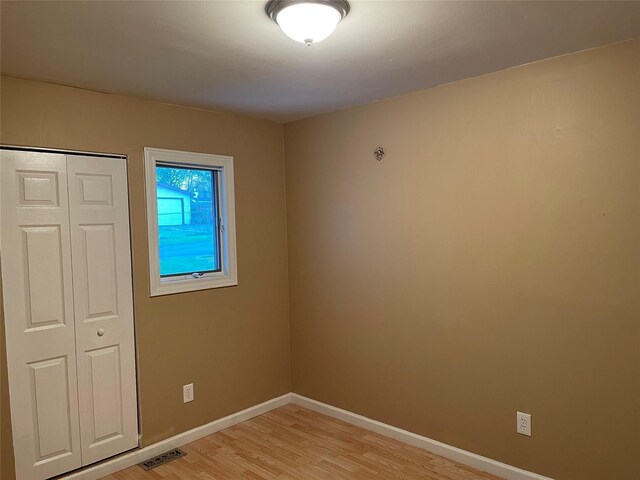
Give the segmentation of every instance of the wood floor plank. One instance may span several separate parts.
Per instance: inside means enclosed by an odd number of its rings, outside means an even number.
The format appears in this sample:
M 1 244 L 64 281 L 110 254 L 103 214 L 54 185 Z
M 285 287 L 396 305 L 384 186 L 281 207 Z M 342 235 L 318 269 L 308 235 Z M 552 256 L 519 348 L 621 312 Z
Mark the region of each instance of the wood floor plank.
M 103 480 L 220 480 L 237 479 L 260 480 L 355 480 L 379 479 L 400 480 L 500 480 L 498 477 L 446 459 L 417 448 L 295 405 L 287 405 L 181 447 L 188 455 L 146 472 L 137 465 L 108 476 Z

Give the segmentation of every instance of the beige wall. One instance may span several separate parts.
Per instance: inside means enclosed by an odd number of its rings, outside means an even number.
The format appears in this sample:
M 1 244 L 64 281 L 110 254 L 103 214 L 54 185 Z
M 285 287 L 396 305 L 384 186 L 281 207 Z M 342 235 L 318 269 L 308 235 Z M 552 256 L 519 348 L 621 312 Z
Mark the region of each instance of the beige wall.
M 563 480 L 637 480 L 640 476 L 640 203 L 640 40 L 528 65 L 286 125 L 285 140 L 293 391 L 509 464 Z M 533 436 L 529 438 L 515 434 L 515 410 L 533 413 Z M 387 157 L 379 164 L 371 154 L 377 144 L 386 147 Z
M 279 124 L 52 85 L 3 77 L 0 94 L 1 121 L 0 142 L 9 144 L 128 154 L 133 251 L 135 312 L 139 359 L 143 444 L 147 445 L 290 391 L 288 299 L 285 203 L 282 128 Z M 152 298 L 149 294 L 143 171 L 143 146 L 234 155 L 239 286 Z M 13 479 L 13 471 L 7 447 L 11 445 L 6 392 L 6 377 L 2 374 L 2 480 Z M 182 404 L 182 384 L 195 383 L 195 402 Z M 4 343 L 0 357 L 5 361 Z
M 7 367 L 5 359 L 5 344 L 4 331 L 3 302 L 2 295 L 0 295 L 0 478 L 9 480 L 13 480 L 15 470 L 11 432 L 11 423 L 9 405 L 9 398 L 7 372 Z

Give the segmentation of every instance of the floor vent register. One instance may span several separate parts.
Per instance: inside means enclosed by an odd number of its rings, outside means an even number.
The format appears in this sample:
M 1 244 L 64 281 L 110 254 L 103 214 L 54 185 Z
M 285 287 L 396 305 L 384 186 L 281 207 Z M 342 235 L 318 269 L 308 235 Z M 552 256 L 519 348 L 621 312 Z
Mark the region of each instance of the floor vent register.
M 138 464 L 141 467 L 145 470 L 148 471 L 162 465 L 186 455 L 186 453 L 179 449 L 174 449 L 169 451 Z

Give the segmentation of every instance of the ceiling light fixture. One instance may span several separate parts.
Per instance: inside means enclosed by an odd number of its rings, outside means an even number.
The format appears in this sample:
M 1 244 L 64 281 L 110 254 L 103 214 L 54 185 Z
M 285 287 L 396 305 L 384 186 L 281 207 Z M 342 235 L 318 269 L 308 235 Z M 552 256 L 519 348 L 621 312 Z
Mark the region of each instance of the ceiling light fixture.
M 350 7 L 348 1 L 338 0 L 270 0 L 265 7 L 267 15 L 278 24 L 285 34 L 294 40 L 309 45 L 322 41 L 332 33 L 340 21 L 348 14 Z

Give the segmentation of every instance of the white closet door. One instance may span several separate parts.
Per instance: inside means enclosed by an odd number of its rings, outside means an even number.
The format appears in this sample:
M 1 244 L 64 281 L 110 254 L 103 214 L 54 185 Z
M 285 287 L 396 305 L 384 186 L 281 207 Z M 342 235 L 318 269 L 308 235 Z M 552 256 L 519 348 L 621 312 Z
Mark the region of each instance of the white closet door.
M 11 411 L 17 479 L 41 480 L 81 466 L 81 453 L 76 374 L 76 360 L 68 206 L 66 160 L 65 155 L 1 150 L 0 154 L 1 216 L 0 248 L 2 253 L 2 271 Z
M 102 158 L 68 155 L 67 159 L 73 267 L 79 397 L 83 464 L 88 464 L 136 447 L 138 440 L 132 287 L 126 164 L 124 159 Z

